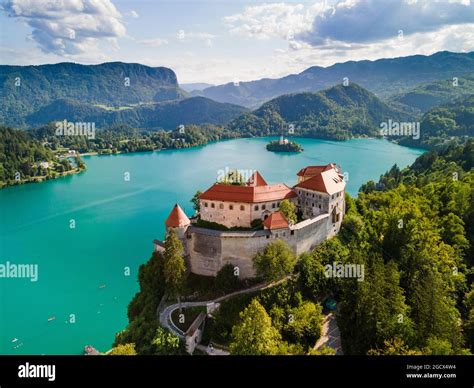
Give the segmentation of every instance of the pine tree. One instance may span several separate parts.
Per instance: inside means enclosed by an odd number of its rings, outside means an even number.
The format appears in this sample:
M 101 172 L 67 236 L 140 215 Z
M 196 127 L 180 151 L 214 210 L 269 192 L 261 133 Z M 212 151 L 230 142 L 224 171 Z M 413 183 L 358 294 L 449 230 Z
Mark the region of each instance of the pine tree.
M 181 289 L 183 284 L 186 267 L 185 261 L 183 257 L 184 248 L 175 231 L 172 229 L 169 231 L 165 241 L 165 251 L 163 257 L 164 261 L 163 270 L 166 286 L 166 290 L 169 294 L 177 297 L 179 303 Z

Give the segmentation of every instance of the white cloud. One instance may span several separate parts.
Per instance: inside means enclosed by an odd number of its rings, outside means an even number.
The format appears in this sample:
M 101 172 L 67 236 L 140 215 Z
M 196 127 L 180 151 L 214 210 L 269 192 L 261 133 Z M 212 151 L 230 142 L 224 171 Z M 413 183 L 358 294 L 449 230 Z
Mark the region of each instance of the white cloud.
M 212 47 L 213 41 L 216 37 L 216 35 L 208 33 L 202 32 L 190 32 L 183 30 L 178 30 L 176 36 L 177 40 L 183 42 L 197 41 L 201 41 L 205 43 L 208 47 Z
M 404 36 L 419 33 L 426 33 L 435 31 L 447 26 L 466 24 L 474 24 L 474 5 L 470 1 L 434 0 L 352 0 L 343 2 L 339 2 L 325 11 L 317 14 L 314 19 L 310 30 L 302 32 L 297 38 L 305 41 L 315 46 L 325 45 L 327 41 L 337 41 L 353 43 L 365 43 L 376 42 L 391 38 L 402 31 Z
M 121 20 L 121 15 L 110 0 L 60 0 L 56 1 L 40 0 L 6 0 L 3 4 L 3 10 L 7 16 L 18 19 L 32 28 L 31 38 L 43 52 L 64 56 L 76 56 L 82 54 L 88 55 L 93 52 L 100 53 L 99 46 L 100 41 L 106 41 L 108 45 L 117 46 L 116 39 L 125 36 L 125 28 Z
M 402 29 L 404 36 L 421 32 L 431 32 L 446 26 L 474 23 L 474 4 L 469 0 L 333 0 L 316 2 L 312 5 L 277 3 L 273 3 L 247 7 L 240 13 L 225 17 L 224 22 L 232 35 L 261 39 L 279 38 L 309 43 L 313 46 L 324 46 L 337 41 L 351 43 L 377 42 L 397 35 Z M 298 45 L 293 42 L 293 46 Z
M 291 40 L 294 35 L 310 30 L 313 21 L 316 14 L 329 8 L 323 3 L 317 3 L 309 7 L 299 4 L 272 3 L 254 6 L 247 6 L 243 12 L 223 18 L 224 23 L 229 29 L 231 34 L 260 39 L 267 39 L 277 37 Z
M 135 10 L 131 10 L 133 11 L 130 11 L 130 16 L 133 18 L 138 18 L 139 16 L 139 15 Z
M 159 38 L 155 38 L 153 39 L 149 39 L 137 40 L 137 43 L 143 44 L 148 46 L 157 47 L 162 46 L 168 44 L 168 40 Z
M 462 25 L 458 26 L 447 26 L 433 32 L 425 33 L 415 33 L 400 40 L 396 37 L 369 44 L 362 44 L 331 42 L 324 46 L 314 47 L 308 44 L 304 44 L 297 51 L 290 47 L 286 50 L 275 50 L 273 59 L 273 63 L 278 63 L 280 69 L 289 73 L 299 72 L 311 66 L 317 65 L 322 66 L 329 66 L 335 63 L 353 60 L 374 60 L 382 58 L 390 58 L 407 56 L 415 54 L 430 55 L 436 52 L 447 50 L 455 52 L 466 52 L 474 50 L 474 25 Z

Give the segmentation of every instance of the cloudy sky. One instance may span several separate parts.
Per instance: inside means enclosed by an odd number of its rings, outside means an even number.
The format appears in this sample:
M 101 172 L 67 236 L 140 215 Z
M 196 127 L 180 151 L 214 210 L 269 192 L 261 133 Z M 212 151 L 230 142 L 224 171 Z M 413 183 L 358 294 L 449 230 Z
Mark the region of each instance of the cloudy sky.
M 110 61 L 136 62 L 154 66 L 167 66 L 175 71 L 180 82 L 206 82 L 215 84 L 281 76 L 302 71 L 312 65 L 326 66 L 342 61 L 423 54 L 427 55 L 442 50 L 461 52 L 474 51 L 474 0 L 324 0 L 275 2 L 228 0 L 146 0 L 0 0 L 0 64 L 28 65 L 71 61 L 88 64 Z

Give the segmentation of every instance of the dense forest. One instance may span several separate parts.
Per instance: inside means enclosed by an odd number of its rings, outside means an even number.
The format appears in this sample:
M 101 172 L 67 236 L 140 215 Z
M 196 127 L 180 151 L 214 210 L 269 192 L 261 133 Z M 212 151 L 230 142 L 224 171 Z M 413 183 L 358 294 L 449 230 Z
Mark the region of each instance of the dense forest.
M 454 77 L 450 79 L 421 84 L 411 90 L 390 97 L 389 101 L 399 103 L 414 108 L 423 113 L 435 107 L 447 104 L 453 101 L 459 100 L 474 94 L 474 73 L 458 77 Z
M 347 212 L 339 235 L 319 245 L 314 251 L 301 255 L 297 260 L 283 243 L 276 242 L 254 259 L 259 277 L 291 275 L 285 283 L 252 295 L 243 295 L 223 302 L 214 317 L 207 322 L 203 341 L 225 347 L 235 354 L 332 354 L 331 349 L 314 349 L 314 343 L 320 337 L 323 314 L 328 311 L 324 301 L 330 298 L 337 302 L 336 315 L 341 334 L 344 354 L 403 355 L 427 354 L 432 355 L 469 354 L 474 350 L 474 290 L 472 273 L 474 240 L 474 141 L 470 140 L 464 145 L 449 147 L 443 151 L 432 151 L 419 157 L 412 166 L 402 170 L 395 166 L 380 178 L 379 183 L 369 182 L 362 187 L 358 198 L 346 197 Z M 141 266 L 139 273 L 140 290 L 129 306 L 129 326 L 117 336 L 115 346 L 134 343 L 139 354 L 183 354 L 172 334 L 163 332 L 156 319 L 156 307 L 165 291 L 167 255 L 155 252 L 149 262 Z M 215 279 L 189 275 L 182 289 L 183 296 L 194 291 L 206 300 L 210 292 L 225 293 L 242 286 L 226 265 Z M 325 277 L 325 265 L 336 262 L 364 265 L 364 280 Z
M 42 107 L 25 118 L 25 122 L 31 127 L 42 125 L 67 118 L 69 122 L 79 122 L 94 123 L 96 128 L 108 128 L 118 125 L 127 125 L 139 128 L 154 129 L 152 130 L 162 129 L 171 130 L 179 125 L 198 124 L 224 124 L 241 115 L 246 109 L 236 105 L 221 103 L 202 97 L 193 97 L 170 101 L 142 103 L 133 105 L 117 106 L 100 105 L 81 102 L 70 99 L 58 99 Z
M 178 99 L 186 96 L 186 92 L 179 88 L 176 75 L 171 69 L 160 67 L 150 67 L 145 65 L 116 62 L 97 65 L 84 65 L 73 63 L 63 63 L 35 66 L 0 66 L 0 98 L 2 102 L 0 109 L 0 122 L 6 125 L 21 127 L 25 125 L 26 116 L 35 113 L 40 109 L 60 99 L 72 100 L 78 103 L 97 104 L 102 104 L 106 106 L 118 107 L 146 102 L 155 102 Z
M 49 124 L 41 127 L 30 132 L 33 137 L 40 141 L 47 142 L 50 148 L 55 151 L 64 148 L 68 148 L 76 150 L 81 153 L 85 153 L 96 152 L 101 154 L 138 152 L 167 149 L 176 149 L 185 148 L 207 144 L 208 142 L 238 137 L 221 126 L 207 125 L 198 126 L 196 125 L 189 125 L 176 128 L 172 131 L 158 130 L 160 131 L 141 130 L 125 125 L 120 125 L 112 127 L 106 130 L 99 130 L 95 132 L 95 137 L 90 139 L 86 136 L 55 136 L 55 128 L 53 124 Z
M 378 136 L 380 131 L 380 123 L 389 119 L 396 120 L 402 118 L 402 113 L 390 107 L 368 91 L 355 84 L 351 83 L 346 86 L 338 85 L 317 93 L 302 93 L 280 96 L 264 104 L 258 109 L 250 113 L 245 114 L 229 123 L 228 128 L 246 135 L 257 136 L 288 134 L 301 137 L 313 137 L 338 140 L 343 140 L 358 136 Z
M 420 139 L 416 140 L 409 137 L 404 137 L 399 139 L 399 144 L 409 146 L 415 146 L 430 149 L 435 148 L 444 147 L 450 144 L 458 144 L 464 142 L 467 137 L 474 137 L 474 93 L 457 101 L 431 109 L 422 116 L 420 124 Z
M 32 137 L 30 133 L 0 126 L 0 188 L 5 186 L 19 184 L 32 181 L 38 181 L 55 178 L 70 172 L 77 172 L 85 168 L 81 160 L 77 158 L 75 168 L 68 159 L 57 159 L 52 150 L 44 146 L 38 141 Z

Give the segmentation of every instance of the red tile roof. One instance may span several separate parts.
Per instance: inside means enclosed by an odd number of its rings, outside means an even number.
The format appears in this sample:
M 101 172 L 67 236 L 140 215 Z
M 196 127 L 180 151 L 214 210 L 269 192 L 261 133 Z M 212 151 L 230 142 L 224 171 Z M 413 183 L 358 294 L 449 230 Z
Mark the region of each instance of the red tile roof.
M 255 171 L 250 178 L 247 183 L 248 186 L 264 186 L 268 185 L 264 178 L 261 175 L 258 171 Z
M 228 185 L 216 183 L 206 191 L 200 195 L 200 199 L 205 200 L 210 200 L 230 202 L 261 203 L 262 202 L 277 201 L 285 199 L 292 198 L 297 196 L 295 192 L 285 184 L 280 184 L 257 186 L 246 186 Z
M 296 185 L 295 188 L 302 188 L 325 193 L 332 195 L 333 194 L 342 191 L 345 187 L 345 183 L 342 175 L 340 175 L 334 167 L 329 164 L 330 168 L 325 170 L 302 182 Z
M 281 212 L 278 211 L 273 213 L 268 217 L 264 220 L 263 224 L 266 228 L 271 230 L 276 229 L 288 228 L 289 224 Z
M 312 166 L 308 166 L 304 168 L 301 169 L 297 174 L 297 176 L 308 177 L 314 176 L 321 173 L 321 172 L 329 170 L 335 167 L 331 164 L 326 164 L 328 165 Z
M 164 224 L 168 227 L 182 227 L 190 224 L 190 221 L 182 209 L 177 203 L 173 208 Z

